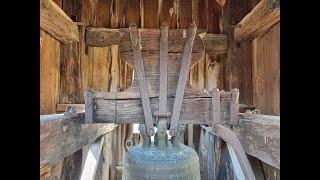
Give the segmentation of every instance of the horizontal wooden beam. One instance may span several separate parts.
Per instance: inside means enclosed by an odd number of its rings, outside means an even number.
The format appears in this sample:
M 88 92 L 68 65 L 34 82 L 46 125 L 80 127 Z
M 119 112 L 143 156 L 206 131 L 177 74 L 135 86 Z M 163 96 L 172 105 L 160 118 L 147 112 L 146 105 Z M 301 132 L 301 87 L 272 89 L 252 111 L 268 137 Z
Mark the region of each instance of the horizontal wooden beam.
M 246 153 L 257 158 L 266 163 L 276 168 L 280 169 L 280 116 L 261 115 L 257 115 L 257 117 L 253 118 L 244 118 L 242 113 L 239 116 L 239 128 L 234 130 L 233 130 L 237 135 L 240 141 L 243 146 Z
M 240 21 L 234 31 L 234 38 L 237 42 L 241 41 L 250 40 L 254 38 L 262 35 L 272 26 L 276 23 L 280 21 L 280 0 L 263 0 L 258 4 L 257 4 L 255 8 Z
M 87 28 L 86 29 L 86 45 L 90 46 L 101 47 L 120 44 L 119 43 L 121 39 L 124 34 L 124 33 L 117 29 L 99 28 L 89 27 Z
M 203 42 L 205 47 L 205 52 L 211 56 L 212 56 L 220 54 L 226 53 L 228 48 L 227 39 L 227 34 L 218 34 L 206 33 L 202 39 Z
M 111 45 L 115 44 L 119 44 L 121 52 L 132 52 L 132 47 L 128 28 L 111 29 L 103 28 L 96 28 L 90 27 L 92 28 L 87 28 L 86 39 L 86 43 L 90 46 L 98 46 L 98 47 Z M 139 29 L 141 40 L 142 47 L 141 52 L 151 51 L 160 51 L 160 29 Z M 184 47 L 187 35 L 187 29 L 170 29 L 168 33 L 169 33 L 168 40 L 168 52 L 183 52 Z M 203 52 L 204 48 L 203 44 L 199 35 L 196 35 L 194 42 L 193 48 L 192 52 Z M 200 30 L 199 33 L 203 33 Z
M 78 27 L 58 5 L 51 0 L 40 0 L 40 27 L 45 31 L 55 38 L 63 43 L 67 43 L 78 42 L 79 40 L 79 34 Z
M 113 130 L 117 125 L 113 124 L 83 124 L 83 113 L 77 113 L 79 114 L 69 116 L 65 116 L 62 114 L 44 115 L 40 115 L 40 165 L 50 164 L 54 164 L 58 160 L 62 159 L 81 149 L 85 146 L 94 142 L 100 136 L 109 132 Z

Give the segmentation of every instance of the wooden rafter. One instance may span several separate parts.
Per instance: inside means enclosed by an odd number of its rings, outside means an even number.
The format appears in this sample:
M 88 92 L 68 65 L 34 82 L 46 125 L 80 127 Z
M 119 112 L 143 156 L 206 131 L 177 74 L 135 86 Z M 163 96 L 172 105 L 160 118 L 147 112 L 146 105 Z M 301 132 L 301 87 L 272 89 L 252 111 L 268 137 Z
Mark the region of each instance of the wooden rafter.
M 61 8 L 51 0 L 40 0 L 40 27 L 45 31 L 55 38 L 63 43 L 66 43 L 79 42 L 79 33 L 77 25 L 75 24 Z
M 240 21 L 234 31 L 234 39 L 239 42 L 240 41 L 250 40 L 256 37 L 263 35 L 272 26 L 276 23 L 280 21 L 280 0 L 263 0 L 258 4 L 257 4 L 255 8 Z

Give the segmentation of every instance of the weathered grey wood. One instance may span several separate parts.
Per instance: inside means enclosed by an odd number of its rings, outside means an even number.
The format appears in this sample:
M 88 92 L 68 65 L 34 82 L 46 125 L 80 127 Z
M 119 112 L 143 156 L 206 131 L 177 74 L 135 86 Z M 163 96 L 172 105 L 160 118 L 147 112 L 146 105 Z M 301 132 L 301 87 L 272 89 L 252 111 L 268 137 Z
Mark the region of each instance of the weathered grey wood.
M 55 38 L 63 43 L 67 43 L 78 42 L 79 40 L 79 33 L 77 25 L 71 20 L 68 16 L 56 3 L 51 0 L 40 0 L 40 27 L 45 31 Z
M 236 41 L 240 41 L 249 40 L 264 34 L 271 27 L 275 24 L 280 21 L 280 0 L 261 0 L 250 13 L 245 16 L 237 25 L 237 26 L 234 30 L 234 38 Z
M 64 158 L 61 172 L 61 176 L 60 176 L 59 180 L 69 180 L 73 179 L 77 180 L 80 179 L 81 172 L 82 158 L 82 149 L 80 149 L 69 156 Z
M 162 24 L 161 26 L 161 30 L 160 49 L 160 72 L 159 89 L 160 93 L 159 98 L 159 113 L 162 114 L 166 114 L 167 112 L 166 106 L 167 102 L 167 69 L 168 49 L 168 27 L 166 24 Z
M 230 111 L 230 125 L 238 125 L 238 121 L 239 105 L 239 90 L 237 89 L 233 89 L 231 90 L 231 94 Z
M 87 155 L 83 170 L 81 174 L 80 180 L 92 180 L 94 179 L 97 168 L 98 163 L 100 159 L 101 152 L 103 143 L 104 142 L 104 138 L 102 135 L 102 137 L 98 139 L 96 143 L 91 144 L 89 151 Z
M 86 89 L 84 97 L 85 97 L 85 112 L 84 123 L 92 123 L 93 121 L 93 113 L 94 105 L 93 96 L 93 92 L 90 88 Z
M 101 123 L 105 122 L 122 123 L 144 123 L 144 116 L 141 99 L 119 100 L 107 100 L 97 99 L 96 104 L 95 117 L 94 122 Z M 181 118 L 181 123 L 188 124 L 186 123 L 203 124 L 201 123 L 208 124 L 212 122 L 211 104 L 211 98 L 191 98 L 189 99 L 184 99 L 182 103 Z M 158 111 L 159 107 L 159 98 L 150 98 L 151 106 L 151 111 L 154 112 Z M 167 109 L 172 109 L 174 100 L 174 98 L 168 98 Z M 228 119 L 228 117 L 225 118 Z
M 139 29 L 139 32 L 141 36 L 142 52 L 150 52 L 152 51 L 159 52 L 160 48 L 160 29 Z M 188 29 L 169 29 L 168 32 L 168 52 L 170 53 L 174 52 L 175 53 L 183 52 L 184 47 L 187 37 Z M 119 44 L 119 49 L 121 52 L 125 52 L 132 51 L 132 49 L 129 34 L 129 30 L 126 28 L 119 28 L 120 31 L 125 33 L 122 38 Z M 204 50 L 204 46 L 202 41 L 199 35 L 195 35 L 194 43 L 192 51 L 193 53 L 198 52 L 203 52 Z
M 216 88 L 215 87 L 212 91 L 212 104 L 213 108 L 212 109 L 213 114 L 212 118 L 213 116 L 213 122 L 211 123 L 216 124 L 221 124 L 220 115 L 221 117 L 220 112 L 220 91 Z
M 91 46 L 99 47 L 103 47 L 112 45 L 116 45 L 119 44 L 120 40 L 121 40 L 124 33 L 122 32 L 118 29 L 98 28 L 92 27 L 87 27 L 86 30 L 86 45 Z
M 145 75 L 142 56 L 141 51 L 141 41 L 139 33 L 137 28 L 136 25 L 130 25 L 129 29 L 130 31 L 130 37 L 132 45 L 133 51 L 133 55 L 135 63 L 135 70 L 137 74 L 138 81 L 140 94 L 141 96 L 142 104 L 145 120 L 147 131 L 148 136 L 150 136 L 154 135 L 154 123 L 151 110 L 149 97 L 148 96 L 148 92 Z
M 172 112 L 172 115 L 171 119 L 169 132 L 171 136 L 175 136 L 177 134 L 178 130 L 178 126 L 180 117 L 180 113 L 183 99 L 184 92 L 187 80 L 188 73 L 188 69 L 190 62 L 191 56 L 194 40 L 196 33 L 197 26 L 194 24 L 195 23 L 191 24 L 188 31 L 188 36 L 185 45 L 180 71 L 178 83 L 175 96 L 174 104 Z
M 234 151 L 232 147 L 229 143 L 227 143 L 227 147 L 232 161 L 233 168 L 235 172 L 237 179 L 238 180 L 245 180 L 244 172 L 243 171 L 240 164 Z
M 212 130 L 213 128 L 213 134 L 221 138 L 227 143 L 231 146 L 238 161 L 240 165 L 244 176 L 246 180 L 255 180 L 255 177 L 248 159 L 242 146 L 236 135 L 229 129 L 221 125 L 213 125 Z
M 91 143 L 95 141 L 98 137 L 111 131 L 117 126 L 113 124 L 83 124 L 83 113 L 77 113 L 79 114 L 69 116 L 65 116 L 62 114 L 44 115 L 40 115 L 40 165 L 49 164 L 54 164 L 57 160 L 62 159 L 81 149 L 86 145 Z
M 214 162 L 214 154 L 213 152 L 214 148 L 213 137 L 210 133 L 206 128 L 201 128 L 200 136 L 199 149 L 199 153 L 200 169 L 201 179 L 210 180 L 215 179 Z
M 218 34 L 206 33 L 202 39 L 203 42 L 205 47 L 205 52 L 211 56 L 215 56 L 214 55 L 226 53 L 228 48 L 227 39 L 227 34 Z
M 246 153 L 257 158 L 266 163 L 276 168 L 280 169 L 280 116 L 260 115 L 255 116 L 257 117 L 251 118 L 245 118 L 241 113 L 239 116 L 239 129 L 233 130 L 237 135 L 240 141 L 243 146 Z

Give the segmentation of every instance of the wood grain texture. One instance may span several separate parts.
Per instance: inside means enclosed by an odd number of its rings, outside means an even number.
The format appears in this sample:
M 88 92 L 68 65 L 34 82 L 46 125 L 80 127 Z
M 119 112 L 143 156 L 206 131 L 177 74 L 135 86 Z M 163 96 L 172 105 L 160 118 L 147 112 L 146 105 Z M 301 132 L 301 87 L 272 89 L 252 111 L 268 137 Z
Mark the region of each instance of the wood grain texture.
M 274 168 L 276 167 L 271 166 L 266 163 L 262 162 L 262 164 L 264 172 L 266 179 L 271 180 L 280 180 L 280 169 Z
M 80 62 L 78 50 L 78 44 L 76 43 L 73 43 L 69 44 L 62 44 L 61 47 L 61 55 L 60 76 L 60 91 L 59 102 L 62 103 L 82 103 L 84 99 L 83 96 L 83 92 L 79 91 L 82 89 L 81 86 L 81 81 Z
M 61 173 L 61 175 L 59 179 L 62 180 L 79 179 L 81 174 L 82 153 L 82 149 L 81 149 L 68 156 L 63 159 L 63 163 Z
M 155 132 L 154 129 L 154 123 L 151 110 L 147 84 L 145 74 L 144 64 L 143 62 L 141 50 L 141 42 L 140 35 L 136 26 L 131 24 L 129 28 L 130 32 L 130 37 L 133 50 L 133 55 L 135 67 L 135 71 L 137 75 L 137 77 L 138 85 L 142 103 L 143 111 L 146 127 L 146 131 L 148 136 L 153 136 Z
M 157 97 L 159 94 L 159 79 L 160 75 L 159 68 L 160 70 L 159 57 L 159 53 L 154 53 L 142 52 L 143 62 L 146 78 L 148 90 L 149 97 Z M 168 96 L 175 96 L 176 89 L 179 75 L 182 58 L 182 53 L 168 53 Z M 134 74 L 134 78 L 132 84 L 126 91 L 114 93 L 95 92 L 94 94 L 96 98 L 113 99 L 122 99 L 135 98 L 139 98 L 140 96 L 137 79 L 137 74 L 135 70 Z M 121 59 L 126 62 L 132 67 L 134 67 L 133 52 L 129 52 L 127 53 L 121 53 L 120 56 Z M 194 96 L 198 95 L 207 96 L 211 96 L 207 93 L 203 93 L 192 89 L 191 85 L 187 85 L 185 92 L 185 95 Z M 203 53 L 192 53 L 191 61 L 190 66 L 199 60 L 203 55 Z
M 159 28 L 159 20 L 157 19 L 158 5 L 158 0 L 144 0 L 143 2 L 143 6 L 144 12 L 143 10 L 144 24 L 144 28 Z
M 177 135 L 178 131 L 178 126 L 180 117 L 180 113 L 184 94 L 185 93 L 185 89 L 187 82 L 188 77 L 188 73 L 191 57 L 193 45 L 196 33 L 197 28 L 195 24 L 191 24 L 188 30 L 188 33 L 184 48 L 184 50 L 181 64 L 178 82 L 176 90 L 174 104 L 172 112 L 172 116 L 171 119 L 169 132 L 171 136 L 173 136 Z
M 124 33 L 120 31 L 117 29 L 97 28 L 91 27 L 87 27 L 89 28 L 86 28 L 86 44 L 89 46 L 102 47 L 106 46 L 115 45 L 119 43 Z
M 65 13 L 58 5 L 51 0 L 40 0 L 40 27 L 55 38 L 63 43 L 79 42 L 79 33 L 78 28 L 75 24 Z
M 253 65 L 252 69 L 253 89 L 253 104 L 256 108 L 260 110 L 262 114 L 276 115 L 280 115 L 280 23 L 278 23 L 270 29 L 271 30 L 261 37 L 254 40 L 253 43 Z
M 160 29 L 139 29 L 139 32 L 141 36 L 142 52 L 151 51 L 155 51 L 159 52 L 160 48 Z M 187 35 L 187 29 L 169 29 L 168 42 L 168 52 L 183 52 L 185 41 L 186 43 Z M 119 30 L 124 33 L 125 33 L 122 37 L 122 38 L 119 44 L 120 46 L 120 51 L 123 52 L 132 51 L 132 49 L 129 34 L 129 30 L 126 28 L 120 28 Z M 203 44 L 199 35 L 196 35 L 193 46 L 193 48 L 192 52 L 201 52 L 205 49 L 204 48 Z
M 160 23 L 167 23 L 169 27 L 169 29 L 176 29 L 177 25 L 177 15 L 178 11 L 175 5 L 175 0 L 166 0 L 162 2 L 162 6 L 160 14 Z
M 47 115 L 41 115 L 40 118 L 40 165 L 48 164 L 54 164 L 58 160 L 68 156 L 77 151 L 83 148 L 84 146 L 93 142 L 99 137 L 104 134 L 113 130 L 117 126 L 113 124 L 83 124 L 83 115 L 84 114 L 80 113 L 75 115 L 69 116 L 64 116 L 63 114 Z
M 220 125 L 213 125 L 212 127 L 214 135 L 219 137 L 224 140 L 227 144 L 231 146 L 233 150 L 233 153 L 239 164 L 243 173 L 243 177 L 244 176 L 246 180 L 255 180 L 255 177 L 252 169 L 248 159 L 242 146 L 237 136 L 228 128 L 224 126 Z
M 203 42 L 205 47 L 205 52 L 211 56 L 218 54 L 226 53 L 228 48 L 227 39 L 227 35 L 225 34 L 220 34 L 206 33 L 204 37 L 202 39 Z
M 58 103 L 59 95 L 60 70 L 60 43 L 54 38 L 52 36 L 41 30 L 40 33 L 41 46 L 40 51 L 40 114 L 51 114 L 55 113 L 55 108 L 57 101 Z
M 280 0 L 262 0 L 258 5 L 237 24 L 237 26 L 234 31 L 234 36 L 235 40 L 239 42 L 240 41 L 249 40 L 254 38 L 260 35 L 260 36 L 264 33 L 271 27 L 275 24 L 280 21 Z
M 259 115 L 255 118 L 245 118 L 240 116 L 239 121 L 239 129 L 234 131 L 236 132 L 239 139 L 244 148 L 245 152 L 276 168 L 280 169 L 280 116 Z

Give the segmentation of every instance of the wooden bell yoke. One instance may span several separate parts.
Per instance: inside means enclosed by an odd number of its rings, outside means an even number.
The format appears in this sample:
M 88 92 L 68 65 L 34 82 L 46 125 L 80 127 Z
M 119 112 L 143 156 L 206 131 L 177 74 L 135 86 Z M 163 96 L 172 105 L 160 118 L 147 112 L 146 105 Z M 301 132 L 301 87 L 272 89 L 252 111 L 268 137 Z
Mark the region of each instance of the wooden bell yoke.
M 136 25 L 132 25 L 128 28 L 119 29 L 123 36 L 119 42 L 120 58 L 134 68 L 134 78 L 132 84 L 127 90 L 120 92 L 104 92 L 87 89 L 85 93 L 85 123 L 141 123 L 145 124 L 147 135 L 150 136 L 154 135 L 154 126 L 160 121 L 166 121 L 171 136 L 176 136 L 178 130 L 179 124 L 204 124 L 212 126 L 213 134 L 220 137 L 232 146 L 236 155 L 239 160 L 245 179 L 255 179 L 251 167 L 247 158 L 239 141 L 230 129 L 223 126 L 224 124 L 229 125 L 238 125 L 239 97 L 239 89 L 234 89 L 229 92 L 221 91 L 214 89 L 210 92 L 194 90 L 191 86 L 188 75 L 188 70 L 202 58 L 204 57 L 204 46 L 202 41 L 198 34 L 196 25 L 193 22 L 188 29 L 168 29 L 167 24 L 162 24 L 160 29 L 138 29 Z

